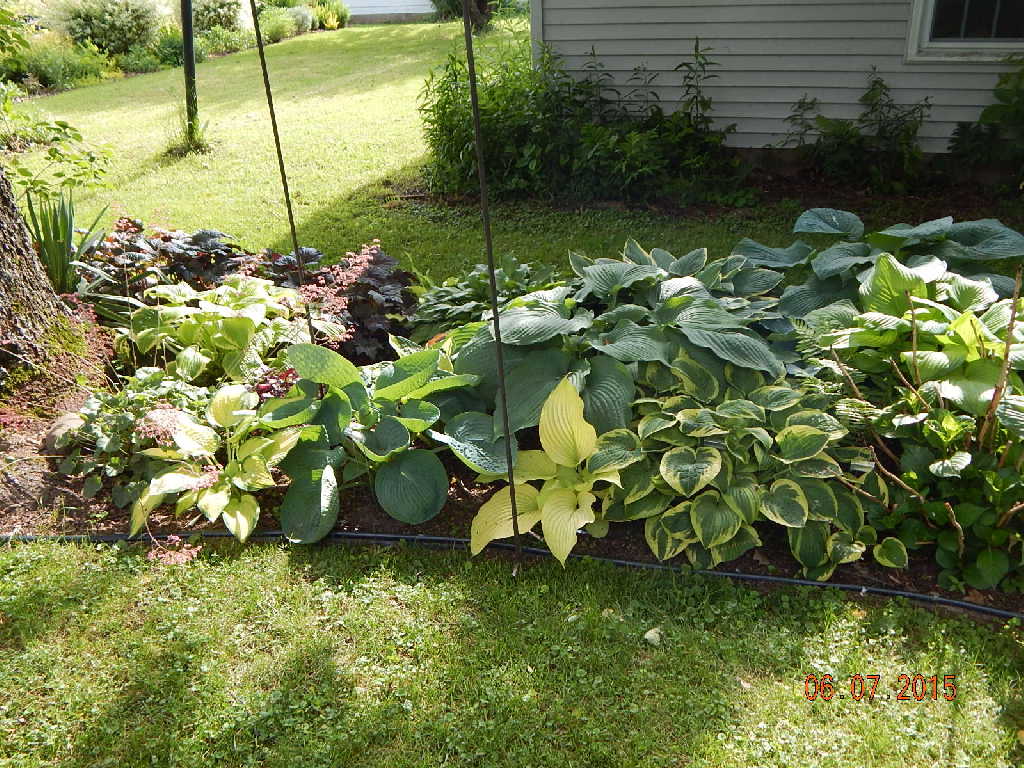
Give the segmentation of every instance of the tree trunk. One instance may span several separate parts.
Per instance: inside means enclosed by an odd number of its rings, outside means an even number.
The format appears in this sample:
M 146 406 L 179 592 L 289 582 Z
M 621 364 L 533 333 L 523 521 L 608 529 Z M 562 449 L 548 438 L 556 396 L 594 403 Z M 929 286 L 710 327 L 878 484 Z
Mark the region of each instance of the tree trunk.
M 67 310 L 53 291 L 51 284 L 37 256 L 24 220 L 17 206 L 12 188 L 4 169 L 0 166 L 0 367 L 11 368 L 23 363 L 38 363 L 43 361 L 47 352 L 44 338 L 60 319 L 67 317 Z M 0 379 L 5 378 L 5 371 L 0 370 Z
M 491 3 L 490 0 L 469 0 L 469 14 L 472 27 L 475 31 L 480 31 L 486 28 L 490 20 L 492 13 Z

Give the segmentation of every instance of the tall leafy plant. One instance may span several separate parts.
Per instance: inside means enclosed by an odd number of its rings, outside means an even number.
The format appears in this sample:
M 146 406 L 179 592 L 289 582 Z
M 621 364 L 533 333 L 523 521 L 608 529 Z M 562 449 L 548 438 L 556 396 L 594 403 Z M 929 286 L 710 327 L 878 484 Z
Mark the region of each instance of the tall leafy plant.
M 73 196 L 69 193 L 52 200 L 35 201 L 31 195 L 27 196 L 28 219 L 27 223 L 37 251 L 55 291 L 59 294 L 68 294 L 75 291 L 78 281 L 78 275 L 75 262 L 78 258 L 86 256 L 103 239 L 103 233 L 96 229 L 107 208 L 99 213 L 88 228 L 79 232 L 75 225 L 76 219 Z

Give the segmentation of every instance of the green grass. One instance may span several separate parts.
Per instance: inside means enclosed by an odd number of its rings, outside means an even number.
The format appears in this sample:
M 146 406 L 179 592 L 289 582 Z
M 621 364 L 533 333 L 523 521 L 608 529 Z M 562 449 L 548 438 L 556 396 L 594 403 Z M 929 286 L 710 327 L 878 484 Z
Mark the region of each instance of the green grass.
M 974 766 L 996 768 L 1024 759 L 1015 731 L 1024 727 L 1024 652 L 1019 628 L 989 628 L 899 604 L 847 601 L 833 593 L 784 590 L 765 595 L 721 581 L 628 571 L 582 561 L 565 570 L 552 563 L 531 564 L 515 579 L 507 562 L 423 551 L 226 545 L 185 566 L 165 566 L 114 548 L 35 544 L 0 550 L 0 764 L 3 768 L 130 766 L 261 766 L 426 768 L 430 766 L 615 766 Z M 804 678 L 812 673 L 844 680 L 855 673 L 882 675 L 876 701 L 805 701 Z M 896 701 L 894 684 L 899 673 L 957 675 L 956 701 Z M 650 645 L 643 635 L 658 626 L 662 644 Z
M 448 207 L 401 195 L 417 183 L 426 152 L 416 100 L 429 71 L 460 43 L 460 23 L 358 27 L 298 37 L 267 49 L 301 242 L 337 255 L 379 236 L 390 253 L 440 279 L 483 260 L 483 240 L 476 206 Z M 257 56 L 252 50 L 199 65 L 198 78 L 201 115 L 213 152 L 179 159 L 163 154 L 180 123 L 182 92 L 180 69 L 116 80 L 38 100 L 39 108 L 80 128 L 87 139 L 115 150 L 108 188 L 78 198 L 83 216 L 94 215 L 109 202 L 111 221 L 117 214 L 141 218 L 148 224 L 181 229 L 216 228 L 234 235 L 249 249 L 291 249 Z M 683 253 L 701 245 L 722 254 L 744 235 L 782 242 L 799 209 L 794 206 L 739 213 L 720 220 L 671 217 L 617 210 L 555 210 L 545 204 L 501 204 L 493 210 L 496 250 L 563 266 L 569 248 L 599 257 L 620 249 L 627 235 Z M 484 37 L 482 47 L 509 39 L 507 30 Z

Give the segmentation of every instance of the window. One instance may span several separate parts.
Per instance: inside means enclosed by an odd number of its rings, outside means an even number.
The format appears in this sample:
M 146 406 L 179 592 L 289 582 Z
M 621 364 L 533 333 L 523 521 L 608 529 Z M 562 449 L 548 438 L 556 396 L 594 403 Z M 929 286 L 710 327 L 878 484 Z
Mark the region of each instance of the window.
M 961 59 L 995 62 L 1008 54 L 1024 52 L 1024 0 L 913 0 L 913 9 L 908 38 L 907 61 L 918 61 Z

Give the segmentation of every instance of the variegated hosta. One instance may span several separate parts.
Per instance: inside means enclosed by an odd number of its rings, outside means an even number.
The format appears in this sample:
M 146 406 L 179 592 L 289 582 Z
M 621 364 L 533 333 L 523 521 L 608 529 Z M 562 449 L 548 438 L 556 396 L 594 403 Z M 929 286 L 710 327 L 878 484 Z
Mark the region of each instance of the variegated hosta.
M 197 507 L 211 522 L 221 519 L 230 532 L 244 542 L 256 525 L 260 511 L 254 492 L 276 485 L 270 470 L 286 457 L 302 436 L 303 426 L 292 426 L 268 433 L 266 424 L 260 421 L 255 410 L 259 398 L 244 385 L 232 384 L 221 387 L 211 399 L 204 424 L 180 410 L 166 408 L 154 410 L 145 417 L 141 429 L 150 429 L 167 439 L 168 447 L 146 449 L 141 453 L 164 463 L 134 504 L 131 513 L 131 534 L 136 535 L 145 525 L 149 514 L 160 505 L 174 500 L 177 515 Z
M 732 366 L 690 365 L 681 361 L 670 370 L 675 382 L 658 377 L 661 389 L 688 393 L 637 400 L 642 458 L 620 472 L 620 484 L 605 495 L 600 519 L 610 522 L 646 519 L 646 538 L 656 556 L 664 560 L 684 553 L 695 567 L 708 568 L 737 557 L 762 543 L 754 524 L 767 521 L 786 528 L 792 552 L 810 578 L 827 579 L 838 564 L 858 559 L 867 547 L 878 545 L 875 530 L 866 524 L 864 508 L 856 488 L 877 497 L 887 492 L 873 471 L 873 458 L 868 450 L 840 445 L 847 430 L 827 412 L 828 398 L 794 388 L 783 379 L 771 384 L 758 372 Z M 875 558 L 887 565 L 905 565 L 905 555 L 891 553 L 903 547 L 894 540 L 876 548 Z
M 594 427 L 584 419 L 584 402 L 567 376 L 562 379 L 545 401 L 540 415 L 539 428 L 542 450 L 525 450 L 518 453 L 514 473 L 518 528 L 522 532 L 530 531 L 539 521 L 546 544 L 552 553 L 563 565 L 577 541 L 577 529 L 595 522 L 595 506 L 603 487 L 619 483 L 619 471 L 640 459 L 639 442 L 635 435 L 625 429 L 610 431 L 598 438 Z M 512 536 L 514 531 L 510 488 L 506 486 L 495 493 L 481 508 L 471 524 L 471 552 L 476 555 L 491 541 Z M 482 479 L 495 479 L 493 475 Z

